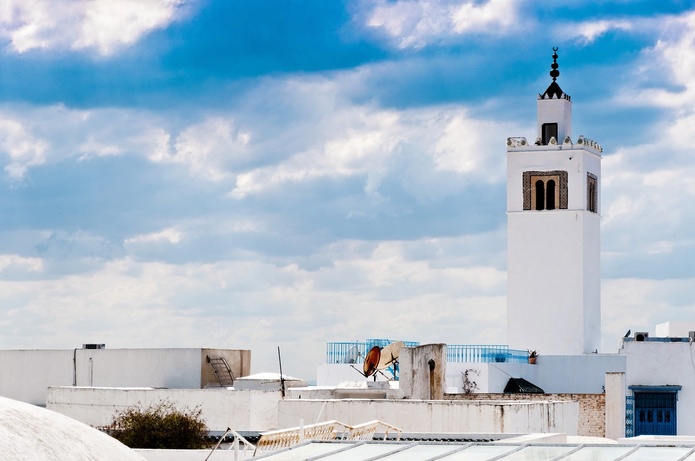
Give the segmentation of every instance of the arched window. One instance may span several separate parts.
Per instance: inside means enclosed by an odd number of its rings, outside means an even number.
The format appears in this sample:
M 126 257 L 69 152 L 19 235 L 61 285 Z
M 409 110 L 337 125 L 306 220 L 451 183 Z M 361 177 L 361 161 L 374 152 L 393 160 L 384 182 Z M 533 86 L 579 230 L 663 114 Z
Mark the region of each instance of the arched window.
M 535 184 L 535 210 L 544 210 L 545 194 L 545 185 L 542 180 L 538 180 Z
M 551 210 L 562 209 L 564 210 L 568 208 L 568 175 L 567 171 L 559 170 L 551 171 L 527 171 L 523 173 L 523 210 Z
M 555 180 L 551 179 L 547 181 L 546 188 L 546 210 L 553 210 L 556 208 L 555 201 L 555 195 L 556 185 Z

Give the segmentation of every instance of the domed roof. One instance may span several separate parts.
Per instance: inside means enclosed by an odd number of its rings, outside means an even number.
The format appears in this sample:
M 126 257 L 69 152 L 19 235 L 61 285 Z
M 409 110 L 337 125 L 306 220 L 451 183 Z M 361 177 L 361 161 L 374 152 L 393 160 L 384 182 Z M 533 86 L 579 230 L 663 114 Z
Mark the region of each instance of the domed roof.
M 77 461 L 144 461 L 144 458 L 115 439 L 89 426 L 61 414 L 18 401 L 0 397 L 0 449 L 3 459 L 35 461 L 66 459 Z

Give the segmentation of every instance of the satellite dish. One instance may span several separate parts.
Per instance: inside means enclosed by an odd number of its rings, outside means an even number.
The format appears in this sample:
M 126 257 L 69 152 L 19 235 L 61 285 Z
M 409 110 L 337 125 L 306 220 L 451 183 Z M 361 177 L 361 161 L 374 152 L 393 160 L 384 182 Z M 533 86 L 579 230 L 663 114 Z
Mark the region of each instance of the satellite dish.
M 403 341 L 398 341 L 389 344 L 381 350 L 381 354 L 379 363 L 377 367 L 378 370 L 383 370 L 393 365 L 398 363 L 398 359 L 400 354 L 400 351 L 405 345 Z
M 353 345 L 348 351 L 346 355 L 345 362 L 351 364 L 356 363 L 358 358 L 359 358 L 359 351 L 357 346 Z
M 380 362 L 381 356 L 381 349 L 379 346 L 375 346 L 370 349 L 365 358 L 363 366 L 363 373 L 366 378 L 374 374 L 377 370 Z

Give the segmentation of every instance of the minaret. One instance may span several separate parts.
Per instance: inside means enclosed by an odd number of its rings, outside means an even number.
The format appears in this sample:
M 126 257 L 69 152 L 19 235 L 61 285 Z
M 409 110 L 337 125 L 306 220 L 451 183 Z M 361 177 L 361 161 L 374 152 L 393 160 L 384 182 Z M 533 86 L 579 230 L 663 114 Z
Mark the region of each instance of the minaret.
M 543 355 L 578 355 L 594 352 L 600 348 L 600 206 L 601 146 L 582 136 L 572 139 L 572 105 L 570 96 L 563 92 L 556 80 L 559 76 L 557 48 L 553 48 L 552 82 L 537 101 L 537 140 L 531 145 L 522 137 L 507 138 L 508 296 L 507 318 L 508 342 L 512 349 L 536 349 Z

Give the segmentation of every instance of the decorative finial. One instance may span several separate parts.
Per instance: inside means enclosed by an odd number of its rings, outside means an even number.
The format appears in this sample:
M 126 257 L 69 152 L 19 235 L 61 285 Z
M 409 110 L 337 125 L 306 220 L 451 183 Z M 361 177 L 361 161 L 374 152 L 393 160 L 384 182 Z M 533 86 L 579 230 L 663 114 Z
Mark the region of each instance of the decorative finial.
M 559 67 L 557 63 L 558 54 L 557 56 L 558 47 L 553 47 L 554 52 L 552 56 L 553 58 L 553 62 L 551 65 L 552 70 L 550 71 L 550 75 L 552 78 L 553 82 L 555 82 L 557 77 L 561 74 L 560 73 L 557 69 Z

